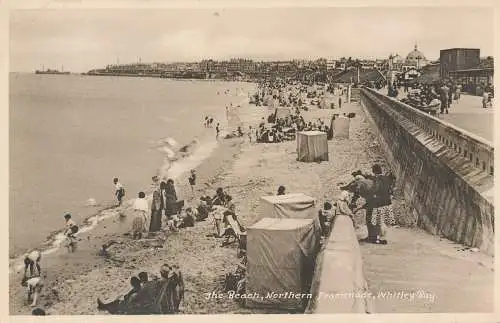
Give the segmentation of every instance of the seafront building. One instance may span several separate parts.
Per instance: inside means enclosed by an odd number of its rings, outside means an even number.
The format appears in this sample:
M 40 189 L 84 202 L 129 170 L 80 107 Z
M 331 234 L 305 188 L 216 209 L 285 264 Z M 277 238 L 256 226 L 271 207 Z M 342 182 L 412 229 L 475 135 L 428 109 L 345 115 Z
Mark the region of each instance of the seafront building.
M 391 84 L 396 81 L 400 83 L 407 83 L 417 79 L 429 83 L 435 82 L 441 79 L 448 79 L 462 84 L 464 91 L 471 94 L 480 95 L 486 90 L 492 92 L 491 86 L 493 79 L 493 57 L 480 58 L 479 49 L 463 48 L 442 49 L 438 61 L 430 61 L 415 43 L 414 48 L 404 57 L 396 53 L 392 53 L 386 58 L 361 59 L 349 57 L 342 57 L 338 59 L 322 58 L 311 60 L 300 59 L 273 61 L 258 61 L 246 58 L 232 58 L 228 60 L 205 59 L 199 62 L 147 63 L 139 63 L 109 65 L 102 69 L 92 70 L 85 74 L 94 75 L 139 76 L 171 78 L 216 79 L 248 81 L 254 81 L 276 77 L 285 78 L 292 78 L 305 82 L 327 82 L 354 83 L 366 81 L 371 82 L 380 82 L 383 78 L 385 83 Z

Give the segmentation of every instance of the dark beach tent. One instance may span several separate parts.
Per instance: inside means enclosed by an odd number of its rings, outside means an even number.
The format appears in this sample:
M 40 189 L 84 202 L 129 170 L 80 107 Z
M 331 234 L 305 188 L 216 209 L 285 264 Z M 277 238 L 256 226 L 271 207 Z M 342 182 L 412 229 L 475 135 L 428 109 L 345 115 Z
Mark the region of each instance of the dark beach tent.
M 283 218 L 271 218 L 265 217 L 247 229 L 247 275 L 246 292 L 264 295 L 289 291 L 297 293 L 307 293 L 310 289 L 310 285 L 313 276 L 315 259 L 318 249 L 321 234 L 319 225 L 315 224 L 316 218 L 295 218 L 300 211 L 291 208 L 281 209 Z M 271 307 L 292 310 L 302 310 L 306 307 L 307 298 L 274 298 L 252 298 L 246 299 L 245 306 L 251 308 L 267 308 Z M 316 215 L 315 209 L 311 206 L 311 214 Z M 302 208 L 304 204 L 297 203 Z M 266 211 L 266 216 L 271 215 Z

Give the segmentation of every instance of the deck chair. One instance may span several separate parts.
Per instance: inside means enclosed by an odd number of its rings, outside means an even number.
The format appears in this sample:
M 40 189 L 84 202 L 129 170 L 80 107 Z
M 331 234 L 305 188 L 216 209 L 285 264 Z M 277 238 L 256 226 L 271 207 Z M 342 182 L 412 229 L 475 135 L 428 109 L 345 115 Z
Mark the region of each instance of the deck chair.
M 237 242 L 241 244 L 242 237 L 244 234 L 241 229 L 240 226 L 239 222 L 238 222 L 233 218 L 232 213 L 227 212 L 224 215 L 229 225 L 229 226 L 225 231 L 223 235 L 227 238 L 225 240 L 221 246 L 225 246 L 235 242 Z M 232 237 L 234 241 L 230 242 L 230 240 Z

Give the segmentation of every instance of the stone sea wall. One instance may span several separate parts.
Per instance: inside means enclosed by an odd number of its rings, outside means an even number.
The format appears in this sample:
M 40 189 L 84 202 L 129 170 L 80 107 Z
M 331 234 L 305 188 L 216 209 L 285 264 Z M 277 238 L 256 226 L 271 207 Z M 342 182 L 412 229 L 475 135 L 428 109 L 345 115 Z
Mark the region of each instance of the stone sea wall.
M 378 130 L 381 146 L 397 177 L 398 184 L 410 205 L 411 211 L 418 219 L 418 225 L 431 233 L 471 247 L 476 247 L 489 254 L 494 255 L 494 193 L 493 178 L 494 152 L 492 144 L 464 131 L 398 101 L 381 94 L 373 90 L 364 88 L 361 92 L 361 103 L 371 120 Z

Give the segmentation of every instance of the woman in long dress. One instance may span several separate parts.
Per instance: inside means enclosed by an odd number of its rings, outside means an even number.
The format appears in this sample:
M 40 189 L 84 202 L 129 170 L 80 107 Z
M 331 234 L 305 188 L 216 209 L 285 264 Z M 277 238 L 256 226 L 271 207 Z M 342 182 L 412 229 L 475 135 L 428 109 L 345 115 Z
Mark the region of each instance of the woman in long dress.
M 138 197 L 134 202 L 133 206 L 134 214 L 134 218 L 132 226 L 133 236 L 134 239 L 138 238 L 142 238 L 143 233 L 147 232 L 146 226 L 149 210 L 148 203 L 145 197 L 145 192 L 139 192 Z
M 385 239 L 387 225 L 393 225 L 395 222 L 392 205 L 392 188 L 391 184 L 388 180 L 387 175 L 383 175 L 379 165 L 375 165 L 371 168 L 374 175 L 375 188 L 374 189 L 375 193 L 372 200 L 373 211 L 370 219 L 371 223 L 376 229 L 376 236 L 373 242 L 379 244 L 379 243 L 386 244 L 387 242 Z
M 161 195 L 160 190 L 155 190 L 153 193 L 151 208 L 151 217 L 150 221 L 149 232 L 156 232 L 161 230 L 161 210 L 162 212 L 161 203 Z
M 163 198 L 164 198 L 165 215 L 166 215 L 169 220 L 173 217 L 178 214 L 178 210 L 177 199 L 176 191 L 174 186 L 174 182 L 172 179 L 168 179 L 166 185 Z

